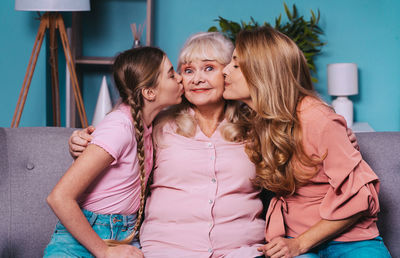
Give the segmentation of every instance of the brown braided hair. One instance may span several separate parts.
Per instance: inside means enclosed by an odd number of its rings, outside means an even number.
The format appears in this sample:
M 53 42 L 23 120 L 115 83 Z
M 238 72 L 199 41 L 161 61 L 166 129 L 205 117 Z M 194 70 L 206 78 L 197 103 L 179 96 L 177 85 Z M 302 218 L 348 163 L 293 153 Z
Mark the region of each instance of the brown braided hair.
M 119 92 L 122 102 L 130 106 L 135 130 L 135 136 L 137 143 L 137 156 L 139 161 L 140 173 L 141 192 L 140 206 L 137 215 L 137 219 L 132 233 L 125 239 L 120 241 L 112 240 L 106 240 L 108 245 L 112 246 L 131 243 L 140 228 L 143 216 L 146 193 L 146 177 L 144 165 L 145 161 L 145 152 L 143 135 L 144 131 L 144 126 L 142 118 L 142 110 L 144 103 L 142 92 L 143 89 L 156 87 L 161 68 L 160 68 L 166 55 L 163 51 L 155 47 L 141 47 L 127 50 L 119 54 L 114 61 L 113 70 L 113 74 L 116 86 Z

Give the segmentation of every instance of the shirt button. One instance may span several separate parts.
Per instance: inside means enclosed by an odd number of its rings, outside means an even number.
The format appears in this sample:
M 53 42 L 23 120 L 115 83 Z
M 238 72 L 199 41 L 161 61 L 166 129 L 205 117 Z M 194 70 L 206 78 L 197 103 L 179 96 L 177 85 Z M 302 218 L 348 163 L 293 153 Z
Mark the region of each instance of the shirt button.
M 214 201 L 210 199 L 209 202 L 209 204 L 212 204 L 213 202 Z
M 212 156 L 209 158 L 212 160 L 214 160 L 214 157 Z
M 214 252 L 213 251 L 212 248 L 209 248 L 208 251 L 210 253 Z
M 210 221 L 209 226 L 210 227 L 212 227 L 212 223 Z
M 209 146 L 207 147 L 212 147 L 212 143 L 210 142 L 209 141 L 207 145 Z
M 216 179 L 214 178 L 213 177 L 211 181 L 213 182 L 211 183 L 216 183 Z

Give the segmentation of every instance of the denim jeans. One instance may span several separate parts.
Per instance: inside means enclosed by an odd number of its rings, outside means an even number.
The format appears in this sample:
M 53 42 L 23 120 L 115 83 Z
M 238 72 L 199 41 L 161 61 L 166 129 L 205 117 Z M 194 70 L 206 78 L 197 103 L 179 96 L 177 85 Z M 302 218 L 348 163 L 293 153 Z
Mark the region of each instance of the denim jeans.
M 136 215 L 127 215 L 129 216 L 114 214 L 108 215 L 98 214 L 86 210 L 82 210 L 85 216 L 95 232 L 103 239 L 122 240 L 124 239 L 132 233 L 136 220 Z M 94 257 L 91 253 L 74 238 L 60 222 L 58 221 L 51 239 L 44 252 L 44 257 Z M 137 239 L 130 244 L 140 249 L 140 245 Z
M 321 257 L 326 258 L 372 258 L 370 257 L 379 258 L 390 258 L 391 256 L 388 250 L 384 244 L 382 238 L 378 236 L 374 239 L 368 240 L 349 242 L 329 241 L 331 242 L 324 243 L 317 247 L 313 249 L 308 253 L 303 254 L 296 257 L 301 258 L 317 258 Z

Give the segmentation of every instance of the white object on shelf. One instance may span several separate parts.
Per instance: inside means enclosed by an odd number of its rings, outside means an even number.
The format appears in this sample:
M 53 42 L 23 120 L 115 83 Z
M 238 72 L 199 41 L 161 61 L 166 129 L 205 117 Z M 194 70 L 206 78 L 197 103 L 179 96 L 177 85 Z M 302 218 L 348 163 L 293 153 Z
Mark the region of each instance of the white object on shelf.
M 92 122 L 92 125 L 95 126 L 112 110 L 112 104 L 108 87 L 106 79 L 106 76 L 103 76 L 102 82 L 101 86 L 96 105 Z
M 358 94 L 358 76 L 357 65 L 354 63 L 337 63 L 333 64 L 328 64 L 327 68 L 328 86 L 328 93 L 333 96 L 339 96 L 331 103 L 337 113 L 343 116 L 350 127 L 352 126 L 353 122 L 353 104 L 350 99 L 347 98 L 347 96 L 354 95 Z
M 351 127 L 351 129 L 355 132 L 374 132 L 374 130 L 368 123 L 364 122 L 355 122 Z

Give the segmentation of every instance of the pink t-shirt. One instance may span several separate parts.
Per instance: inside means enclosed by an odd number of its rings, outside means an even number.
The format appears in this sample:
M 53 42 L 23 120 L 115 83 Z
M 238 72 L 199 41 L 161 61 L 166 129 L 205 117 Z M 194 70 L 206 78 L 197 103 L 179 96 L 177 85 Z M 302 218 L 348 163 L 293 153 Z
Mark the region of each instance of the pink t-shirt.
M 244 144 L 228 142 L 223 139 L 218 128 L 214 134 L 208 139 L 198 127 L 196 134 L 193 138 L 188 138 L 175 133 L 174 124 L 166 124 L 163 129 L 161 148 L 157 148 L 157 155 L 151 194 L 148 198 L 145 213 L 145 219 L 141 229 L 140 240 L 145 257 L 151 258 L 188 257 L 198 258 L 203 257 L 254 257 L 261 254 L 256 250 L 264 241 L 265 221 L 260 216 L 263 206 L 259 198 L 260 190 L 255 188 L 249 180 L 255 176 L 255 167 L 249 160 L 244 150 Z
M 137 145 L 135 137 L 135 129 L 133 124 L 129 106 L 125 104 L 121 104 L 118 108 L 107 115 L 99 124 L 93 134 L 93 139 L 91 143 L 99 146 L 109 153 L 115 159 L 109 167 L 102 172 L 86 190 L 80 198 L 80 206 L 85 209 L 101 214 L 119 214 L 128 215 L 136 213 L 139 207 L 140 201 L 140 191 L 139 162 L 137 156 Z M 144 137 L 146 179 L 152 169 L 153 159 L 153 150 L 151 134 L 152 129 L 145 126 Z
M 307 154 L 319 157 L 327 154 L 320 169 L 307 185 L 297 188 L 293 196 L 272 199 L 267 213 L 267 222 L 266 237 L 268 241 L 275 237 L 284 235 L 296 237 L 308 229 L 322 219 L 331 220 L 342 220 L 360 212 L 364 212 L 364 217 L 351 227 L 332 240 L 339 241 L 355 241 L 371 239 L 379 235 L 376 223 L 379 206 L 378 196 L 379 186 L 379 181 L 376 175 L 362 158 L 361 154 L 353 147 L 348 138 L 346 131 L 346 123 L 344 119 L 318 100 L 306 96 L 298 109 L 299 118 L 301 122 L 304 148 Z

